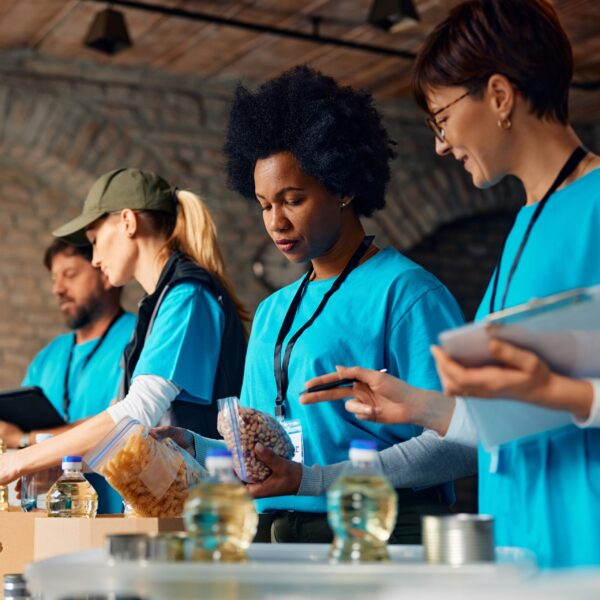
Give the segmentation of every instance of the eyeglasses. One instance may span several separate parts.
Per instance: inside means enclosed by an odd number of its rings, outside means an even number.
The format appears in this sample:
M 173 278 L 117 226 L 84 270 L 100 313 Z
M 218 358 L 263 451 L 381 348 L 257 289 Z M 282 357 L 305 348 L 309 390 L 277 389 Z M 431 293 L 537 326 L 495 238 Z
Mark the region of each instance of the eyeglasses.
M 440 142 L 445 143 L 446 140 L 445 135 L 445 131 L 435 119 L 436 116 L 466 97 L 472 92 L 468 91 L 445 106 L 437 110 L 425 119 L 427 124 L 432 130 L 437 138 Z

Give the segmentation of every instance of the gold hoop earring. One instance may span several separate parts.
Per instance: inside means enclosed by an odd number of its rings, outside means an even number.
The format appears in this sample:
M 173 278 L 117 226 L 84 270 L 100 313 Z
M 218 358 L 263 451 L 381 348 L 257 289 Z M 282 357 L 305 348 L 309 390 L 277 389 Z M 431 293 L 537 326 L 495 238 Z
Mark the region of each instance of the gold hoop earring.
M 508 130 L 512 127 L 512 123 L 509 117 L 505 117 L 507 118 L 499 119 L 497 123 L 499 128 L 506 130 Z

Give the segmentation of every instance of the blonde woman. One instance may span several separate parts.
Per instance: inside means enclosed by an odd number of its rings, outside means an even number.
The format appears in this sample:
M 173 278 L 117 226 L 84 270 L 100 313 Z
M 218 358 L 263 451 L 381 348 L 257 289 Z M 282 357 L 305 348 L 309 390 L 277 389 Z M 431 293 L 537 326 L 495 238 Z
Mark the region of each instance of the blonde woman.
M 89 244 L 93 246 L 93 265 L 102 270 L 113 286 L 123 286 L 133 278 L 139 282 L 147 294 L 140 304 L 134 335 L 124 353 L 124 375 L 118 402 L 74 429 L 45 442 L 0 458 L 0 481 L 5 483 L 57 463 L 63 455 L 83 454 L 94 447 L 121 418 L 130 415 L 150 427 L 169 420 L 210 437 L 216 437 L 216 398 L 240 393 L 247 338 L 242 323 L 247 317 L 227 278 L 212 219 L 204 204 L 191 192 L 177 190 L 156 174 L 135 169 L 118 169 L 102 176 L 93 185 L 84 204 L 82 214 L 54 232 L 55 236 L 76 245 Z

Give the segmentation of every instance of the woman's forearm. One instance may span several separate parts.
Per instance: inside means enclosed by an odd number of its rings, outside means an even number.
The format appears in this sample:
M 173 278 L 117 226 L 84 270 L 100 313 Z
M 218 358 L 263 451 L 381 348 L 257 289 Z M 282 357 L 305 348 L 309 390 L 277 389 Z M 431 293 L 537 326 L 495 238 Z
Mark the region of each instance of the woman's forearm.
M 431 431 L 425 431 L 421 435 L 378 452 L 378 462 L 380 469 L 394 488 L 407 488 L 430 487 L 475 474 L 477 470 L 477 448 L 440 439 L 438 435 Z M 324 494 L 335 480 L 351 462 L 346 461 L 325 466 L 314 465 L 310 467 L 303 465 L 302 479 L 297 494 L 310 496 Z
M 62 457 L 68 455 L 82 455 L 93 449 L 112 428 L 116 425 L 106 410 L 83 422 L 77 426 L 63 433 L 43 442 L 18 451 L 9 456 L 15 463 L 16 477 L 42 470 L 60 464 Z
M 29 445 L 32 445 L 36 443 L 36 438 L 38 434 L 51 434 L 55 436 L 59 435 L 65 432 L 78 426 L 88 419 L 80 419 L 80 420 L 57 427 L 53 428 L 36 430 L 29 432 Z

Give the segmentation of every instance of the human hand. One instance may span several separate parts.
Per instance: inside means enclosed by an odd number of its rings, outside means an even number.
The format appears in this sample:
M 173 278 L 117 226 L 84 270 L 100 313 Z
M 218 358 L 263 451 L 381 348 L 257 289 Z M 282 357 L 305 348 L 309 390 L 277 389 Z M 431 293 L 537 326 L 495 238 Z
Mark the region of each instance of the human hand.
M 22 437 L 24 433 L 19 427 L 11 423 L 4 421 L 0 421 L 0 438 L 3 439 L 8 449 L 9 448 L 18 448 Z
M 422 390 L 409 385 L 395 377 L 380 371 L 355 367 L 336 367 L 337 371 L 308 381 L 306 387 L 330 383 L 343 378 L 356 379 L 352 387 L 339 387 L 324 391 L 302 394 L 300 402 L 305 404 L 349 398 L 345 404 L 345 408 L 359 419 L 388 424 L 407 423 L 416 424 L 442 432 L 446 431 L 454 409 L 454 400 L 434 391 Z
M 18 478 L 23 474 L 17 466 L 18 460 L 18 456 L 23 451 L 19 451 L 11 454 L 4 454 L 0 455 L 0 485 L 7 485 Z
M 436 362 L 445 393 L 482 398 L 509 398 L 531 403 L 551 409 L 570 411 L 579 421 L 588 419 L 593 399 L 593 388 L 589 382 L 565 377 L 552 372 L 546 363 L 534 353 L 520 348 L 502 340 L 491 339 L 488 346 L 490 354 L 500 365 L 475 368 L 467 368 L 454 361 L 439 347 L 432 347 L 432 353 Z
M 266 464 L 272 471 L 271 475 L 265 480 L 259 483 L 250 483 L 246 486 L 249 493 L 255 498 L 291 495 L 295 495 L 299 489 L 302 477 L 302 465 L 287 459 L 283 458 L 259 443 L 254 446 L 254 452 L 258 458 Z
M 474 368 L 464 367 L 452 359 L 440 347 L 432 346 L 432 353 L 435 359 L 444 390 L 448 394 L 486 398 L 510 398 L 536 403 L 546 397 L 556 376 L 542 360 L 534 353 L 497 339 L 491 339 L 488 346 L 490 354 L 500 364 Z
M 191 456 L 195 457 L 195 448 L 193 435 L 190 431 L 184 428 L 169 426 L 163 426 L 152 429 L 149 434 L 156 439 L 161 440 L 166 438 L 170 438 L 179 446 L 188 452 Z

